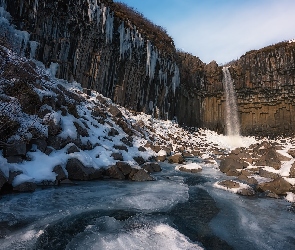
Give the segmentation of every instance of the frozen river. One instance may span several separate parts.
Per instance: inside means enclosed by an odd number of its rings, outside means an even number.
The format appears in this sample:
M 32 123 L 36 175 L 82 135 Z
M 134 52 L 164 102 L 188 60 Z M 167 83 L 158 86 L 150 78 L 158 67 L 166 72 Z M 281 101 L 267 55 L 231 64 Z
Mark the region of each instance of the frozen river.
M 295 249 L 295 214 L 292 210 L 290 204 L 283 200 L 242 197 L 213 187 L 213 185 L 221 176 L 220 172 L 210 167 L 203 167 L 202 174 L 188 174 L 175 171 L 173 165 L 162 164 L 163 171 L 155 175 L 157 181 L 149 182 L 107 181 L 85 182 L 79 182 L 74 186 L 51 187 L 37 190 L 33 193 L 7 195 L 0 198 L 0 249 L 115 249 L 240 249 L 277 249 Z

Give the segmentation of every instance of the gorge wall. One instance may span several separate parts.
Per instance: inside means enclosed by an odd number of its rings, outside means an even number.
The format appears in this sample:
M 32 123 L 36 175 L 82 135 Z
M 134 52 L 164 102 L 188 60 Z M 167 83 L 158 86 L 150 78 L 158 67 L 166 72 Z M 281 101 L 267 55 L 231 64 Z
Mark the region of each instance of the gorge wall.
M 225 97 L 224 93 L 222 68 L 214 61 L 208 64 L 203 63 L 200 59 L 187 53 L 177 51 L 172 40 L 161 27 L 155 25 L 143 18 L 141 14 L 121 4 L 115 3 L 111 0 L 1 0 L 0 4 L 11 14 L 13 23 L 20 29 L 28 32 L 31 36 L 23 39 L 22 50 L 26 56 L 42 61 L 46 67 L 54 68 L 58 64 L 56 77 L 79 82 L 86 89 L 94 89 L 121 105 L 133 110 L 146 112 L 160 118 L 169 119 L 176 117 L 180 125 L 204 127 L 223 133 L 225 129 Z M 294 94 L 295 62 L 294 55 L 295 43 L 285 42 L 256 51 L 249 52 L 230 65 L 230 72 L 235 84 L 238 101 L 238 110 L 241 123 L 241 131 L 243 135 L 268 135 L 291 134 L 295 132 L 295 109 L 295 92 Z

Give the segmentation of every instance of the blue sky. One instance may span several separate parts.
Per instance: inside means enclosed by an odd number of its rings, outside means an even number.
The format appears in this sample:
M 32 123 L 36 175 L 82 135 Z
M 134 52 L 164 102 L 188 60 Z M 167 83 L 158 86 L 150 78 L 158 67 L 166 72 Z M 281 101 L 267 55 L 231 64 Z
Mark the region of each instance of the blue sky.
M 238 58 L 246 52 L 253 49 L 258 49 L 274 43 L 295 38 L 295 0 L 119 0 L 133 7 L 154 23 L 167 29 L 168 34 L 172 37 L 175 43 L 176 47 L 199 57 L 204 62 L 208 63 L 214 59 L 219 63 L 225 63 Z

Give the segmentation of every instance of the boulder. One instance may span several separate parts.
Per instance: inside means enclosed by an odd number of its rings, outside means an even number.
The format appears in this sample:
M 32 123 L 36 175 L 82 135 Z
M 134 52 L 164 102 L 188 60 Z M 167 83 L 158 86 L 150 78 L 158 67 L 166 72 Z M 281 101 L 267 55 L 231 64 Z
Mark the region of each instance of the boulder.
M 110 106 L 108 110 L 109 112 L 110 113 L 111 113 L 113 117 L 121 118 L 122 117 L 122 113 L 117 107 L 112 105 L 113 106 Z
M 119 135 L 119 133 L 115 128 L 111 128 L 109 132 L 108 131 L 108 136 L 113 137 Z
M 124 145 L 114 145 L 114 148 L 118 150 L 123 150 L 127 152 L 128 152 L 128 148 Z
M 292 165 L 289 173 L 289 177 L 291 178 L 295 178 L 295 161 Z
M 112 153 L 111 155 L 115 161 L 116 160 L 123 161 L 123 155 L 120 153 Z
M 27 149 L 26 143 L 22 141 L 15 141 L 14 143 L 9 146 L 5 147 L 4 150 L 4 156 L 6 157 L 15 156 L 19 156 L 24 157 L 26 155 Z
M 67 150 L 67 154 L 75 153 L 76 152 L 80 152 L 80 149 L 74 144 L 75 145 L 71 145 Z
M 125 138 L 127 137 L 123 137 L 121 140 L 124 144 L 130 147 L 133 147 L 133 142 L 132 144 L 133 140 L 133 139 L 130 135 L 129 137 Z
M 239 188 L 240 186 L 240 184 L 231 180 L 225 180 L 218 183 L 218 184 L 225 187 L 230 189 L 235 188 Z
M 262 177 L 273 179 L 275 179 L 279 177 L 279 174 L 271 172 L 268 171 L 262 168 L 259 168 L 259 175 Z
M 37 149 L 44 153 L 47 147 L 47 143 L 45 139 L 32 139 L 31 142 L 31 144 L 35 144 L 37 147 Z
M 156 161 L 160 162 L 164 162 L 166 160 L 166 156 L 157 156 L 156 159 Z
M 281 159 L 285 159 L 284 156 L 276 152 L 277 151 L 273 148 L 267 148 L 269 149 L 264 149 L 266 150 L 264 154 L 260 157 L 258 159 L 255 164 L 257 166 L 268 166 L 272 167 L 277 170 L 281 168 Z
M 125 176 L 121 170 L 118 166 L 113 166 L 109 167 L 106 171 L 106 175 L 110 177 L 111 178 L 115 179 L 124 180 L 125 178 Z
M 142 158 L 144 157 L 138 156 L 132 158 L 140 165 L 144 164 L 146 161 Z
M 263 192 L 268 191 L 270 191 L 278 195 L 285 195 L 287 191 L 288 193 L 292 187 L 292 185 L 283 178 L 281 177 L 279 177 L 274 180 L 270 182 L 267 182 L 258 184 L 257 188 L 258 190 Z
M 226 157 L 228 158 L 223 159 L 220 163 L 220 165 L 219 167 L 221 172 L 226 173 L 231 170 L 243 169 L 244 168 L 243 164 L 237 159 L 233 158 Z
M 89 135 L 89 134 L 86 128 L 81 126 L 80 124 L 74 121 L 74 123 L 73 121 L 74 125 L 76 128 L 78 134 L 83 137 L 88 137 Z
M 247 187 L 249 188 L 243 188 L 237 192 L 239 194 L 243 196 L 251 196 L 255 195 L 255 192 L 253 188 Z
M 23 161 L 23 157 L 21 156 L 9 156 L 7 157 L 6 158 L 8 163 L 21 163 Z
M 133 181 L 151 181 L 154 179 L 143 169 L 138 170 L 136 173 L 135 172 L 131 179 Z
M 57 174 L 56 179 L 58 181 L 59 181 L 63 180 L 67 178 L 67 175 L 61 165 L 58 165 L 54 167 L 52 172 L 55 172 Z
M 22 183 L 14 187 L 13 186 L 13 191 L 20 192 L 31 192 L 35 191 L 35 190 L 37 186 L 34 182 L 25 182 L 23 183 Z
M 7 178 L 1 170 L 0 171 L 0 190 L 2 187 L 8 180 Z
M 116 165 L 118 167 L 125 177 L 129 175 L 130 174 L 132 169 L 130 165 L 126 162 L 119 161 L 121 162 L 117 162 Z
M 202 171 L 202 168 L 194 169 L 189 169 L 182 166 L 183 167 L 179 167 L 179 171 L 191 173 L 198 173 Z
M 138 148 L 138 151 L 143 152 L 147 151 L 146 150 L 146 148 L 141 146 Z
M 169 157 L 168 158 L 168 162 L 171 163 L 175 163 L 182 164 L 184 161 L 184 159 L 181 153 L 178 153 L 173 155 Z
M 290 155 L 294 158 L 295 158 L 295 149 L 294 148 L 290 148 L 292 149 L 289 149 L 287 153 Z
M 79 160 L 75 158 L 70 158 L 72 159 L 69 159 L 66 165 L 66 169 L 68 173 L 68 178 L 71 180 L 92 180 L 100 178 L 98 173 L 96 173 L 100 171 L 98 170 L 97 170 L 92 167 L 85 167 Z
M 238 180 L 239 180 L 247 184 L 253 185 L 257 185 L 258 183 L 258 181 L 253 177 L 249 177 L 245 175 L 241 174 L 240 176 L 239 174 Z
M 162 170 L 159 164 L 157 163 L 152 162 L 148 162 L 146 163 L 141 167 L 149 173 L 158 172 L 160 172 Z

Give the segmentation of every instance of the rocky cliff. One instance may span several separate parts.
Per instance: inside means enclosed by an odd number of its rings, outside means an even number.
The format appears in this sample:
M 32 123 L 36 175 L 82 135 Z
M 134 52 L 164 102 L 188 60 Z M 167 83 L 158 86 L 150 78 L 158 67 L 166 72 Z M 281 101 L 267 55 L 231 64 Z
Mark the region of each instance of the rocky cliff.
M 111 0 L 61 0 L 57 1 L 33 0 L 29 1 L 17 0 L 2 0 L 1 4 L 11 13 L 13 23 L 20 29 L 27 31 L 21 43 L 17 44 L 20 52 L 27 56 L 41 61 L 55 73 L 58 78 L 80 82 L 85 89 L 93 89 L 110 98 L 117 103 L 133 110 L 146 112 L 157 117 L 171 119 L 175 117 L 181 125 L 204 127 L 223 133 L 225 129 L 225 99 L 223 85 L 222 67 L 218 66 L 216 62 L 205 64 L 198 58 L 187 53 L 176 51 L 173 41 L 161 27 L 153 24 L 131 8 L 123 4 L 115 3 Z M 230 70 L 238 96 L 238 110 L 240 118 L 242 134 L 267 135 L 291 134 L 295 131 L 294 120 L 294 51 L 295 43 L 284 42 L 274 46 L 270 46 L 257 51 L 251 51 L 242 56 L 239 60 L 231 63 Z
M 289 135 L 295 133 L 295 92 L 294 88 L 295 74 L 295 43 L 289 42 L 281 42 L 281 43 L 263 48 L 259 50 L 251 51 L 242 56 L 239 60 L 235 61 L 228 65 L 235 87 L 237 94 L 238 109 L 241 126 L 241 132 L 245 135 L 265 135 L 269 136 L 284 135 Z M 185 99 L 188 104 L 194 106 L 196 101 L 198 105 L 199 119 L 194 120 L 201 126 L 209 128 L 223 133 L 225 129 L 225 98 L 223 86 L 223 78 L 222 67 L 218 66 L 214 61 L 207 65 L 201 65 L 200 69 L 195 69 L 193 72 L 198 83 L 194 83 L 190 80 L 191 88 L 181 86 L 182 96 L 187 96 L 186 92 L 191 94 Z M 193 125 L 193 121 L 189 121 L 189 125 Z M 181 122 L 185 123 L 187 122 L 184 118 Z M 195 58 L 196 63 L 199 60 Z M 187 105 L 186 108 L 191 109 Z

